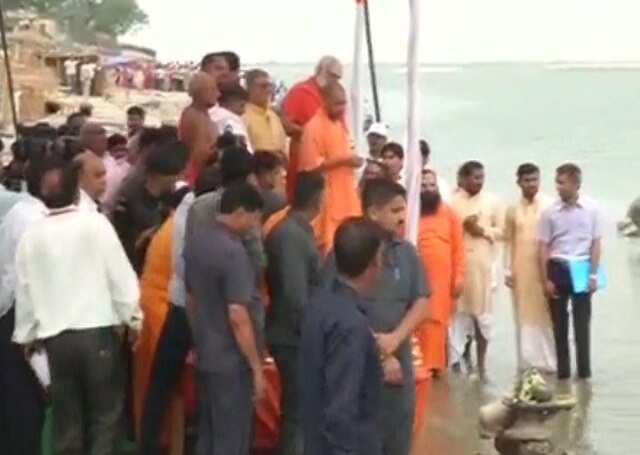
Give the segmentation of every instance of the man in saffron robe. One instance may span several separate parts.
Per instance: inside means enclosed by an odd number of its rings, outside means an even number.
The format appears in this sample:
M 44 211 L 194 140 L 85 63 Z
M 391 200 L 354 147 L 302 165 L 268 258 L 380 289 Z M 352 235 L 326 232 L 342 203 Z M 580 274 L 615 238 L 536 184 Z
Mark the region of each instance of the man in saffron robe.
M 451 208 L 443 201 L 437 183 L 437 174 L 432 170 L 424 170 L 423 175 L 421 201 L 421 216 L 419 223 L 417 248 L 431 289 L 428 318 L 417 330 L 417 334 L 426 367 L 435 377 L 446 368 L 446 351 L 447 329 L 452 309 L 453 300 L 458 298 L 462 292 L 464 269 L 464 249 L 462 241 L 463 234 L 461 221 Z
M 493 195 L 483 190 L 484 182 L 484 166 L 478 161 L 468 161 L 458 170 L 458 187 L 452 194 L 448 203 L 462 221 L 464 233 L 463 239 L 465 255 L 464 285 L 449 327 L 449 360 L 455 371 L 459 370 L 461 358 L 468 352 L 470 339 L 475 339 L 477 356 L 477 373 L 481 379 L 485 374 L 485 362 L 489 339 L 491 334 L 493 285 L 494 277 L 494 262 L 496 254 L 496 242 L 503 239 L 503 211 L 500 203 Z
M 333 243 L 333 237 L 336 229 L 343 220 L 361 213 L 360 203 L 355 182 L 354 169 L 360 167 L 363 161 L 351 147 L 349 135 L 343 120 L 347 103 L 345 90 L 338 82 L 330 82 L 322 89 L 323 106 L 305 126 L 299 152 L 299 171 L 317 170 L 324 175 L 326 186 L 325 195 L 320 212 L 314 223 L 314 230 L 319 249 L 324 255 Z
M 209 109 L 216 105 L 219 94 L 216 81 L 213 77 L 203 72 L 199 72 L 190 80 L 189 93 L 193 102 L 183 110 L 179 123 L 179 139 L 187 145 L 189 153 L 189 159 L 185 173 L 186 179 L 192 186 L 199 172 L 208 162 L 214 154 L 218 131 L 217 127 L 209 117 Z
M 292 196 L 296 174 L 299 170 L 298 157 L 303 130 L 304 126 L 311 120 L 322 105 L 321 90 L 328 82 L 338 82 L 342 76 L 342 65 L 335 57 L 325 56 L 318 63 L 313 76 L 294 85 L 285 96 L 282 103 L 282 122 L 286 133 L 291 139 L 289 151 L 289 165 L 287 173 L 287 193 L 290 199 Z
M 551 373 L 556 371 L 556 359 L 554 337 L 549 308 L 544 293 L 539 265 L 538 241 L 538 232 L 541 216 L 545 209 L 553 203 L 552 198 L 539 192 L 540 178 L 539 168 L 530 162 L 520 165 L 517 171 L 517 182 L 522 191 L 518 200 L 509 206 L 506 213 L 504 260 L 505 282 L 512 292 L 516 330 L 516 338 L 518 368 L 523 369 L 532 367 Z

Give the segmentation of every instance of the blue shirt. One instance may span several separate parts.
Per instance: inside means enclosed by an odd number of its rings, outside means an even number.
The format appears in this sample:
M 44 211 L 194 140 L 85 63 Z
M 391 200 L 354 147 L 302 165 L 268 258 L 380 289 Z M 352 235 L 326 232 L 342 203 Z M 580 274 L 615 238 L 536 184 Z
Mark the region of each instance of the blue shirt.
M 602 224 L 600 212 L 597 203 L 593 200 L 581 195 L 576 202 L 572 204 L 557 200 L 544 211 L 541 216 L 538 233 L 539 240 L 550 246 L 550 256 L 553 258 L 589 256 L 592 243 L 602 237 Z
M 379 423 L 381 411 L 382 377 L 377 347 L 367 319 L 364 299 L 337 278 L 315 295 L 305 316 L 300 345 L 300 401 L 305 455 L 382 455 L 382 441 Z
M 183 199 L 175 211 L 174 214 L 172 230 L 172 260 L 173 270 L 169 285 L 169 298 L 171 303 L 178 307 L 185 307 L 186 296 L 184 272 L 184 259 L 183 254 L 185 242 L 186 222 L 189 210 L 195 198 L 194 193 L 189 193 Z

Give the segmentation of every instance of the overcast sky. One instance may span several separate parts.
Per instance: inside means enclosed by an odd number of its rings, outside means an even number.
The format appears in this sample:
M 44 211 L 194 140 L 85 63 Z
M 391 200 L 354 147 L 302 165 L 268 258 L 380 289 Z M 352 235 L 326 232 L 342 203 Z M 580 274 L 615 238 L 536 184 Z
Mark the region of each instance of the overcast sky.
M 421 0 L 421 29 L 420 56 L 423 63 L 487 61 L 549 61 L 553 60 L 592 61 L 640 61 L 640 0 Z M 149 14 L 150 24 L 138 33 L 122 40 L 156 49 L 161 60 L 188 59 L 199 60 L 202 55 L 211 50 L 232 49 L 239 53 L 245 62 L 269 61 L 286 62 L 314 61 L 323 54 L 333 54 L 345 60 L 351 60 L 355 9 L 354 0 L 138 0 L 139 5 Z M 407 0 L 370 0 L 376 59 L 381 62 L 401 62 L 406 60 L 408 9 Z

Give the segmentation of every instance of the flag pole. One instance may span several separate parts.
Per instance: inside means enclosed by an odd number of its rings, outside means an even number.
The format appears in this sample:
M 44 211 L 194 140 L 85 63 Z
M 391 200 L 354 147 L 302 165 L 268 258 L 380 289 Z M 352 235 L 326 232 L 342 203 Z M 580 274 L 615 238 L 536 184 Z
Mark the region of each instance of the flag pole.
M 370 20 L 369 4 L 369 0 L 362 0 L 364 15 L 365 29 L 367 45 L 368 61 L 372 92 L 374 107 L 375 119 L 377 122 L 381 122 L 381 117 L 379 99 L 378 95 L 375 62 L 373 48 L 372 36 Z
M 15 93 L 11 68 L 11 64 L 9 58 L 8 46 L 6 34 L 6 26 L 4 18 L 4 4 L 3 0 L 0 0 L 0 37 L 3 50 L 5 68 L 7 76 L 8 93 L 15 136 L 18 137 L 18 119 L 14 93 Z

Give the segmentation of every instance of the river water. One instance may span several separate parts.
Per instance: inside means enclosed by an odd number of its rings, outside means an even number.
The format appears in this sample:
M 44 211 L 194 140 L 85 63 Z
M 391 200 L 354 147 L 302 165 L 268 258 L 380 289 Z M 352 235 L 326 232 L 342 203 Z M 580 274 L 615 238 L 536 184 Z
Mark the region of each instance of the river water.
M 518 164 L 532 160 L 542 168 L 545 191 L 553 193 L 553 169 L 564 161 L 574 161 L 582 167 L 584 175 L 584 192 L 599 201 L 605 216 L 604 263 L 608 281 L 606 289 L 596 295 L 593 302 L 592 345 L 593 380 L 588 384 L 572 384 L 579 405 L 560 419 L 558 431 L 562 445 L 569 453 L 579 455 L 635 455 L 640 453 L 640 303 L 640 241 L 618 238 L 615 223 L 623 217 L 627 206 L 640 192 L 640 67 L 624 69 L 585 69 L 566 67 L 559 68 L 542 65 L 489 65 L 424 69 L 421 75 L 422 132 L 431 144 L 434 163 L 448 181 L 453 182 L 456 169 L 464 160 L 478 159 L 487 165 L 487 189 L 508 201 L 517 195 L 514 173 Z M 510 387 L 515 370 L 515 341 L 510 298 L 502 287 L 495 302 L 495 333 L 489 349 L 488 365 L 489 383 L 481 387 L 465 377 L 450 377 L 433 384 L 429 397 L 424 433 L 416 455 L 471 455 L 492 453 L 478 437 L 477 410 L 480 405 L 498 396 Z M 378 72 L 383 118 L 391 126 L 394 140 L 402 140 L 405 108 L 405 76 L 399 68 L 381 66 Z M 289 81 L 310 71 L 312 65 L 278 66 L 270 68 L 274 74 Z

